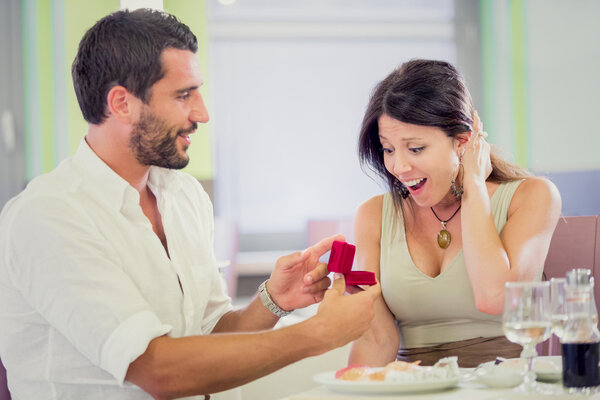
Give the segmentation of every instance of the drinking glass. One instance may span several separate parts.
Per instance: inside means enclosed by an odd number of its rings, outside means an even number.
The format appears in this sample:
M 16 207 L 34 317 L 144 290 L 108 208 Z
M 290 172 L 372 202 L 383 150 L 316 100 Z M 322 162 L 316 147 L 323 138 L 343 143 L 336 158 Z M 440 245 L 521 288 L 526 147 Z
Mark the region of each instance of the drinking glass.
M 590 281 L 592 288 L 592 294 L 591 292 L 592 298 L 591 307 L 592 319 L 596 326 L 598 326 L 598 311 L 596 307 L 596 304 L 594 294 L 594 288 L 593 290 L 595 283 L 593 275 L 591 278 L 590 276 Z
M 552 332 L 560 339 L 562 338 L 567 320 L 566 301 L 566 291 L 565 293 L 566 282 L 566 278 L 551 278 L 550 283 L 551 308 L 552 328 Z
M 527 366 L 523 384 L 517 389 L 523 391 L 536 391 L 535 373 L 533 369 L 537 354 L 535 346 L 550 337 L 552 325 L 550 299 L 550 282 L 507 282 L 505 286 L 505 304 L 503 316 L 503 329 L 508 340 L 524 347 L 520 356 Z

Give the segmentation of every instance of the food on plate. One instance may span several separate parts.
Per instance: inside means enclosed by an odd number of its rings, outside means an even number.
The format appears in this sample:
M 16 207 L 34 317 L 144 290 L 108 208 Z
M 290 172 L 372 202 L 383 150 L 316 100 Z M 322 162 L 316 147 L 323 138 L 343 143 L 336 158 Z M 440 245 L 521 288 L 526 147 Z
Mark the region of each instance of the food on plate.
M 416 361 L 412 363 L 401 361 L 395 361 L 388 364 L 383 368 L 373 368 L 363 365 L 354 365 L 338 370 L 335 375 L 336 378 L 346 381 L 377 381 L 400 382 L 411 382 L 454 378 L 459 375 L 459 370 L 457 362 L 457 357 L 448 357 L 439 360 L 434 366 L 420 366 L 420 361 Z
M 360 378 L 369 373 L 369 367 L 365 365 L 352 365 L 336 371 L 335 376 L 336 379 L 349 380 L 360 380 Z
M 422 361 L 418 360 L 417 361 L 410 363 L 402 361 L 395 361 L 388 364 L 385 368 L 385 369 L 389 370 L 398 371 L 404 371 L 404 372 L 412 370 L 414 367 L 418 366 L 421 362 Z

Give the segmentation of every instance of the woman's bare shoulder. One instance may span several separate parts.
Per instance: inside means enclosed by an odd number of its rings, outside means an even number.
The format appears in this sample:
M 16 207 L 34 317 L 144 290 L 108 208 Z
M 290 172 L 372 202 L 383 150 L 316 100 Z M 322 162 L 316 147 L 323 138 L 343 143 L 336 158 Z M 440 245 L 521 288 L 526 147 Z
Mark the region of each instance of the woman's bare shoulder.
M 526 178 L 518 187 L 513 197 L 513 201 L 511 203 L 511 208 L 519 208 L 523 206 L 536 207 L 541 207 L 551 211 L 560 213 L 561 205 L 561 197 L 559 192 L 555 185 L 548 179 L 543 177 L 535 176 Z
M 517 189 L 515 195 L 525 199 L 532 198 L 545 198 L 550 201 L 560 201 L 560 194 L 554 183 L 545 177 L 537 176 L 532 176 L 524 179 Z
M 354 222 L 356 233 L 372 233 L 379 232 L 381 228 L 381 221 L 383 201 L 384 195 L 377 195 L 367 200 L 359 206 L 356 212 Z
M 369 199 L 364 202 L 358 207 L 357 212 L 365 212 L 369 213 L 374 212 L 379 212 L 380 215 L 383 204 L 384 194 L 380 194 Z

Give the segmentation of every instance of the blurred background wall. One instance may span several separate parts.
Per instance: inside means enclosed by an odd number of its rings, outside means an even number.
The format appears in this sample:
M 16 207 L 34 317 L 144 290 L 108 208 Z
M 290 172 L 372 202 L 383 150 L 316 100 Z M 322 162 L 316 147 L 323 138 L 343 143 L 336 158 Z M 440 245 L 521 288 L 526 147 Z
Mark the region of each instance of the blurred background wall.
M 152 6 L 172 12 L 192 28 L 200 42 L 199 56 L 207 83 L 203 89 L 212 119 L 194 135 L 187 171 L 201 180 L 213 198 L 217 220 L 217 251 L 224 265 L 238 264 L 238 274 L 257 277 L 268 272 L 277 253 L 301 248 L 331 231 L 342 231 L 351 237 L 351 218 L 358 204 L 385 189 L 361 171 L 355 150 L 359 127 L 372 87 L 402 62 L 417 57 L 444 59 L 456 64 L 464 74 L 491 141 L 505 157 L 554 180 L 562 193 L 564 215 L 600 214 L 600 129 L 593 118 L 600 106 L 600 23 L 600 2 L 593 0 L 286 0 L 166 0 L 162 1 L 0 0 L 0 207 L 31 179 L 50 170 L 74 151 L 86 131 L 72 88 L 70 68 L 80 37 L 98 18 L 121 7 Z

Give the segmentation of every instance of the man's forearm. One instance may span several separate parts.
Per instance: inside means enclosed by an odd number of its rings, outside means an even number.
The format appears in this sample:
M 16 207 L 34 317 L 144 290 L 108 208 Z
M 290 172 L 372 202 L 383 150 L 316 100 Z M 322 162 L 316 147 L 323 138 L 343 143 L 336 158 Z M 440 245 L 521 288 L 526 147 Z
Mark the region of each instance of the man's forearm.
M 270 329 L 276 324 L 279 318 L 272 313 L 265 307 L 257 295 L 248 306 L 239 310 L 229 312 L 222 317 L 216 325 L 212 332 L 213 333 L 238 332 L 249 332 Z
M 221 391 L 244 384 L 308 356 L 317 355 L 334 347 L 324 339 L 315 341 L 315 338 L 326 337 L 314 333 L 322 327 L 315 317 L 296 325 L 276 330 L 250 334 L 213 335 L 178 338 L 161 337 L 152 340 L 145 353 L 131 364 L 125 379 L 139 386 L 158 399 L 178 397 L 197 394 L 207 394 Z
M 315 316 L 297 324 L 276 330 L 241 334 L 215 334 L 182 338 L 159 337 L 151 341 L 145 352 L 129 366 L 126 379 L 139 386 L 157 399 L 163 399 L 222 391 L 256 379 L 303 358 L 317 355 L 345 344 L 360 337 L 370 326 L 374 316 L 373 303 L 381 295 L 379 285 L 375 285 L 361 292 L 348 296 L 343 295 L 346 287 L 344 277 L 340 274 L 325 295 Z M 257 313 L 265 324 L 269 310 L 258 308 L 263 305 L 256 298 L 237 319 L 234 314 L 225 316 L 220 327 L 237 328 L 255 326 L 246 320 Z M 272 316 L 270 324 L 277 318 Z

